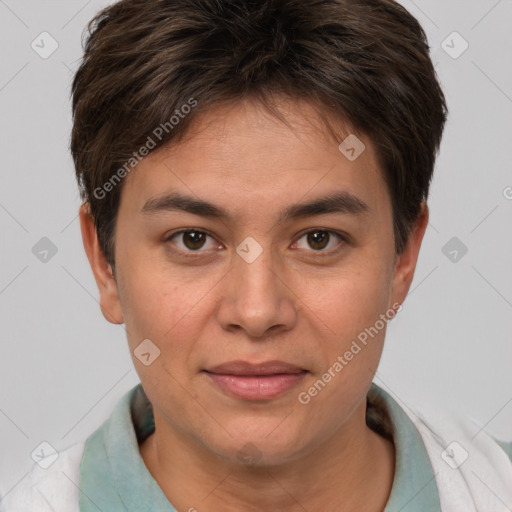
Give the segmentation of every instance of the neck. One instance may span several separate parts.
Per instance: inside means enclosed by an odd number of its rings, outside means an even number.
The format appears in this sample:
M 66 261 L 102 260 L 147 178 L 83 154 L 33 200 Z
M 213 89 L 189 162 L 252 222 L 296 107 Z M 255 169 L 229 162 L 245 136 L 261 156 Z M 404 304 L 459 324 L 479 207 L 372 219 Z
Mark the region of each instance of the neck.
M 370 512 L 382 512 L 389 497 L 393 481 L 395 460 L 393 443 L 385 439 L 367 427 L 365 420 L 366 406 L 364 401 L 338 432 L 334 432 L 325 442 L 285 463 L 264 466 L 258 465 L 248 466 L 218 456 L 171 427 L 155 412 L 155 432 L 140 447 L 142 457 L 148 469 L 174 507 L 181 511 L 215 512 L 256 511 L 302 511 L 334 510 L 345 512 L 364 510 Z

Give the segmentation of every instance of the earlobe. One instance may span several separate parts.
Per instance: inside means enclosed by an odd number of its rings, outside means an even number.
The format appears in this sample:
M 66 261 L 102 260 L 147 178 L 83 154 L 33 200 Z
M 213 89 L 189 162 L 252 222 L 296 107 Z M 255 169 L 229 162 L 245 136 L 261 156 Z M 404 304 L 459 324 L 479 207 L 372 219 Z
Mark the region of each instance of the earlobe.
M 396 260 L 392 286 L 392 303 L 395 302 L 402 304 L 407 295 L 414 276 L 420 248 L 428 224 L 429 214 L 427 204 L 422 202 L 420 213 L 410 233 L 406 246 L 400 255 L 398 255 Z
M 124 320 L 118 293 L 117 284 L 114 277 L 111 266 L 108 262 L 100 246 L 94 222 L 90 212 L 88 203 L 85 203 L 80 206 L 79 213 L 80 222 L 83 244 L 99 290 L 101 310 L 106 320 L 114 324 L 122 324 Z

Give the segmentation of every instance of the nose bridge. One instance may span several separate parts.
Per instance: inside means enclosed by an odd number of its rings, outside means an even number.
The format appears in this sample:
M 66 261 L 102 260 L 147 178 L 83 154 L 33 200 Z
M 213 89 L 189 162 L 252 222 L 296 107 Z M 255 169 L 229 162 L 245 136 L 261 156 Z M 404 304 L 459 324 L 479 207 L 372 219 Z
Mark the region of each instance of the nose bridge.
M 295 314 L 292 297 L 288 287 L 283 284 L 283 277 L 278 276 L 282 269 L 279 256 L 273 252 L 269 243 L 257 242 L 254 238 L 248 237 L 237 248 L 233 263 L 233 268 L 228 277 L 229 283 L 227 293 L 219 311 L 219 320 L 225 328 L 236 326 L 243 328 L 250 336 L 258 337 L 264 336 L 267 331 L 278 326 L 282 328 L 289 328 L 295 319 Z
M 247 305 L 252 303 L 254 308 L 261 310 L 266 307 L 269 309 L 275 306 L 278 301 L 280 293 L 276 275 L 278 271 L 277 259 L 273 253 L 270 243 L 261 242 L 261 244 L 251 237 L 247 237 L 236 249 L 238 258 L 235 259 L 234 270 L 235 288 L 237 295 L 237 301 L 243 300 Z

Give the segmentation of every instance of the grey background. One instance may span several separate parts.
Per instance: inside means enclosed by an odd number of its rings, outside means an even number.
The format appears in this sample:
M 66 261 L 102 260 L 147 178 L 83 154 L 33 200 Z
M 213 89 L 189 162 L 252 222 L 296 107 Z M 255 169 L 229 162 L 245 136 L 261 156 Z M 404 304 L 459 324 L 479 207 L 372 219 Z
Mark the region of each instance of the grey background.
M 44 440 L 59 450 L 87 437 L 103 422 L 121 395 L 138 382 L 127 348 L 124 328 L 106 323 L 99 310 L 95 283 L 82 247 L 77 216 L 79 197 L 68 147 L 71 124 L 69 86 L 81 55 L 81 33 L 89 19 L 108 1 L 58 1 L 0 0 L 0 106 L 1 176 L 0 199 L 0 316 L 1 324 L 0 391 L 0 488 L 7 493 L 25 476 L 33 462 L 29 454 Z M 431 217 L 411 291 L 400 314 L 389 326 L 383 360 L 374 380 L 406 405 L 438 404 L 468 414 L 497 437 L 512 439 L 512 322 L 512 240 L 510 222 L 512 207 L 511 142 L 512 125 L 511 0 L 405 1 L 401 2 L 419 19 L 429 36 L 433 59 L 447 96 L 450 114 L 430 196 Z M 45 60 L 30 45 L 44 31 L 51 33 L 59 48 Z M 43 263 L 31 250 L 45 236 L 58 250 Z M 458 58 L 448 55 L 441 45 L 458 54 L 464 42 L 453 33 L 457 31 L 470 46 Z M 459 240 L 444 248 L 454 236 Z M 468 249 L 462 256 L 461 243 Z

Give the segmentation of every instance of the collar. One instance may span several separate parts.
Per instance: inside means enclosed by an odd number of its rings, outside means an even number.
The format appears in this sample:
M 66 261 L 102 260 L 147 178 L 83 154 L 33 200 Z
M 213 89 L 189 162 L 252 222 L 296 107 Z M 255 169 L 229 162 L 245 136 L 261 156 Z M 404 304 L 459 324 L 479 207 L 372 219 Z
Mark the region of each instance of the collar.
M 177 512 L 147 469 L 139 452 L 139 443 L 154 431 L 153 409 L 140 383 L 122 397 L 114 409 L 110 418 L 87 439 L 80 467 L 80 511 L 85 512 L 95 512 L 99 510 L 125 510 L 129 512 Z M 441 512 L 439 496 L 432 468 L 424 445 L 417 429 L 404 411 L 392 397 L 373 382 L 367 396 L 367 425 L 380 434 L 393 440 L 395 447 L 396 459 L 395 474 L 392 490 L 384 512 Z

